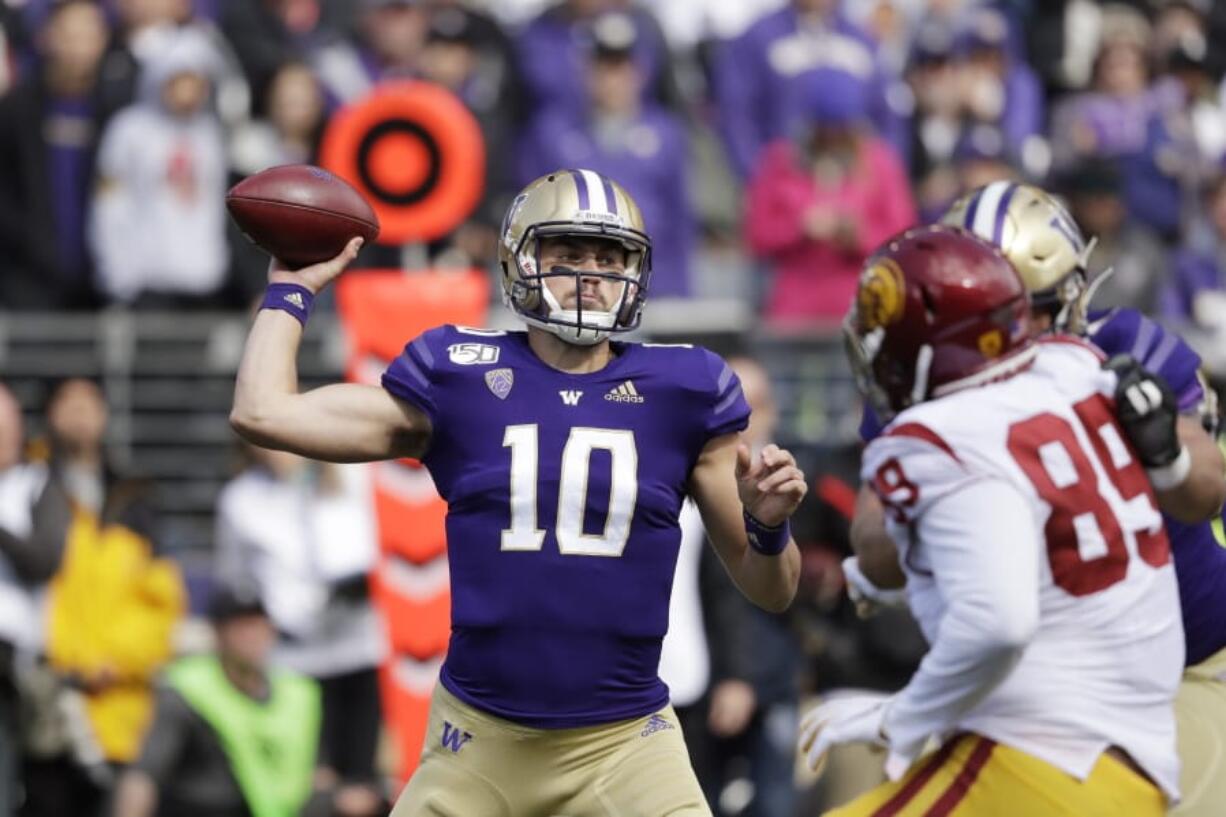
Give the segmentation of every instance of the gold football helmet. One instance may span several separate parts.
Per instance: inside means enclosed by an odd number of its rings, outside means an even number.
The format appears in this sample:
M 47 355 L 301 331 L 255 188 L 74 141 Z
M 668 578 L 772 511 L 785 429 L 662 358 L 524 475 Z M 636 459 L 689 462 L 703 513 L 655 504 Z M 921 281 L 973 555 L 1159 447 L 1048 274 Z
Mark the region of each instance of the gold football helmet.
M 961 227 L 998 246 L 1019 273 L 1030 296 L 1033 309 L 1051 314 L 1055 331 L 1084 333 L 1089 300 L 1095 288 L 1109 272 L 1100 273 L 1090 284 L 1086 264 L 1095 242 L 1087 240 L 1062 204 L 1049 194 L 1034 186 L 999 180 L 974 190 L 955 202 L 941 219 L 942 223 Z
M 605 176 L 588 169 L 557 170 L 532 182 L 516 196 L 503 221 L 499 245 L 504 301 L 529 324 L 551 331 L 569 343 L 591 346 L 613 333 L 631 330 L 638 327 L 651 273 L 651 244 L 639 207 L 622 186 Z M 540 268 L 539 244 L 540 238 L 563 235 L 607 238 L 620 242 L 627 252 L 627 264 L 621 273 L 579 271 L 558 266 L 546 271 Z M 596 277 L 623 282 L 622 291 L 614 308 L 608 312 L 583 309 L 581 303 L 574 309 L 563 309 L 545 284 L 546 278 L 559 276 Z

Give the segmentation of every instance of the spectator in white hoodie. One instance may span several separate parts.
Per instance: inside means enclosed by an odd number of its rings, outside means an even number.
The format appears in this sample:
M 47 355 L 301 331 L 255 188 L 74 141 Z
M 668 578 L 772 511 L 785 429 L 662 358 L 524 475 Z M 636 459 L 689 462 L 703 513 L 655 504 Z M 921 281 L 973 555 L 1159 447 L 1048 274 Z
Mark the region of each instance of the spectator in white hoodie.
M 178 307 L 205 302 L 222 288 L 228 265 L 224 205 L 227 171 L 223 132 L 212 104 L 212 85 L 221 65 L 219 54 L 203 33 L 185 27 L 168 34 L 144 64 L 138 101 L 116 115 L 103 133 L 98 162 L 98 179 L 90 221 L 89 240 L 96 259 L 100 289 L 113 301 L 147 306 Z

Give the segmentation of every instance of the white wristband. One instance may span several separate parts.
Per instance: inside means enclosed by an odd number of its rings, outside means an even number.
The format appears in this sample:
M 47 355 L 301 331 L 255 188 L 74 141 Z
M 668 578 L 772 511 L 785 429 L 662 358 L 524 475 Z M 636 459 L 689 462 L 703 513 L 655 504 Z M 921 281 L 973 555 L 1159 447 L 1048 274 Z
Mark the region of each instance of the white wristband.
M 1179 454 L 1173 462 L 1166 466 L 1146 470 L 1154 490 L 1161 491 L 1168 491 L 1181 485 L 1187 478 L 1190 472 L 1192 463 L 1190 454 L 1186 446 L 1182 446 Z

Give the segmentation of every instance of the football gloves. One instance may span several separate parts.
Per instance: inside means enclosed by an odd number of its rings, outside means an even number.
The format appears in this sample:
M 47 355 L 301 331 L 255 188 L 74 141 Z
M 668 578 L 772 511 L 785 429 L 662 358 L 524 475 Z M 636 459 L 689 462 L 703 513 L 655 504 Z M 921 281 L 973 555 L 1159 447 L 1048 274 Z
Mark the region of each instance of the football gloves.
M 887 743 L 882 727 L 887 705 L 891 699 L 891 695 L 869 692 L 858 693 L 829 698 L 805 714 L 800 724 L 799 749 L 805 754 L 808 767 L 819 775 L 825 765 L 829 750 L 836 745 L 846 743 L 868 743 L 884 747 Z
M 1135 449 L 1142 464 L 1148 469 L 1165 468 L 1180 458 L 1183 448 L 1177 433 L 1178 405 L 1172 392 L 1163 380 L 1144 369 L 1138 361 L 1128 355 L 1120 354 L 1109 359 L 1102 367 L 1116 373 L 1118 378 L 1115 394 L 1117 418 Z

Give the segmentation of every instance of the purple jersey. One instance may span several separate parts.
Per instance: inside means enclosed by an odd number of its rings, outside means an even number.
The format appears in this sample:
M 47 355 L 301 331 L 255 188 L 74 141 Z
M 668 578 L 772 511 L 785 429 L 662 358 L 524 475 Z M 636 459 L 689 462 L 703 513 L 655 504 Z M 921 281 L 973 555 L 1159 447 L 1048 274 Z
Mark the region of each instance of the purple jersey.
M 1168 331 L 1159 323 L 1130 308 L 1118 308 L 1090 313 L 1089 318 L 1089 338 L 1109 356 L 1128 354 L 1135 358 L 1145 369 L 1163 378 L 1174 393 L 1181 413 L 1193 414 L 1199 412 L 1206 395 L 1198 373 L 1201 361 L 1199 357 L 1176 333 Z
M 613 342 L 616 357 L 598 373 L 568 374 L 547 366 L 530 350 L 526 333 L 442 326 L 413 340 L 382 376 L 385 389 L 428 413 L 434 429 L 424 461 L 449 509 L 446 522 L 452 598 L 452 634 L 439 681 L 465 703 L 518 723 L 539 728 L 568 728 L 644 716 L 668 704 L 668 691 L 657 672 L 680 536 L 678 517 L 690 472 L 710 439 L 746 428 L 749 412 L 737 379 L 723 359 L 701 348 Z
M 1217 543 L 1210 522 L 1186 524 L 1164 514 L 1178 578 L 1186 644 L 1186 660 L 1189 666 L 1198 663 L 1226 646 L 1226 550 Z M 1119 308 L 1090 313 L 1089 339 L 1110 357 L 1119 354 L 1130 354 L 1149 371 L 1163 378 L 1174 393 L 1182 414 L 1199 414 L 1206 396 L 1198 373 L 1200 358 L 1180 337 L 1133 308 Z M 880 434 L 884 427 L 871 409 L 866 406 L 859 429 L 865 443 Z

